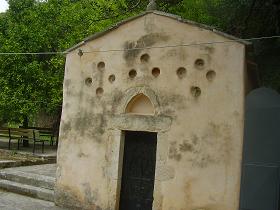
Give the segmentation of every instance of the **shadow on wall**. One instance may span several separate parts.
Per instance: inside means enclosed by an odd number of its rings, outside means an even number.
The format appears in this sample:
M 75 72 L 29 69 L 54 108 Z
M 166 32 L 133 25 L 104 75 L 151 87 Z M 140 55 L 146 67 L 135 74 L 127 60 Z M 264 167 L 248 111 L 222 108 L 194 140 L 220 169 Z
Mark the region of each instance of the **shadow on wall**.
M 245 126 L 243 160 L 243 166 L 241 186 L 241 191 L 240 210 L 279 210 L 280 178 L 279 172 L 280 166 L 280 154 L 279 150 L 280 146 L 280 132 L 279 128 L 280 122 L 280 96 L 276 91 L 266 88 L 260 88 L 253 91 L 247 96 L 246 101 Z

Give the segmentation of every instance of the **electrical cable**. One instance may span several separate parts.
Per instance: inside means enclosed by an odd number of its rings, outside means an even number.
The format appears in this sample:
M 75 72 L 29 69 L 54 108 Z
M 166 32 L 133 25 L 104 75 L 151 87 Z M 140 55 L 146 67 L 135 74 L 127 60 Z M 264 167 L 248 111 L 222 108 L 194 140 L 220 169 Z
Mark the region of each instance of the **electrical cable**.
M 160 46 L 145 47 L 126 49 L 116 49 L 100 50 L 84 51 L 81 52 L 85 53 L 93 53 L 114 52 L 131 51 L 135 50 L 154 49 L 171 48 L 182 47 L 195 46 L 208 45 L 219 44 L 236 42 L 241 41 L 252 41 L 268 39 L 280 38 L 280 36 L 276 35 L 274 36 L 262 37 L 250 38 L 240 39 L 236 39 L 224 41 L 200 42 L 202 43 L 179 44 Z M 63 55 L 68 53 L 60 51 L 58 52 L 0 52 L 0 55 Z M 89 26 L 91 26 L 93 23 L 110 19 L 116 18 L 129 12 L 131 12 L 140 5 L 141 1 L 142 0 L 139 0 L 134 6 L 121 13 L 111 16 L 105 17 L 98 19 L 92 20 Z M 44 104 L 51 103 L 48 101 L 34 101 L 22 100 L 18 100 L 17 103 L 24 103 L 31 104 L 40 103 Z M 16 102 L 11 102 L 14 103 Z
M 119 49 L 101 50 L 83 51 L 81 52 L 85 53 L 89 53 L 104 52 L 109 52 L 128 51 L 139 50 L 150 49 L 154 49 L 171 48 L 182 47 L 197 46 L 206 45 L 219 44 L 236 42 L 241 41 L 253 41 L 267 39 L 280 38 L 280 34 L 279 36 L 262 37 L 243 39 L 236 39 L 224 41 L 214 41 L 210 42 L 194 43 L 187 44 L 169 45 L 161 46 L 143 47 L 137 48 L 123 49 Z
M 21 103 L 48 103 L 51 101 L 36 101 L 22 100 L 18 100 L 14 101 L 9 101 L 12 103 L 16 103 L 14 102 Z
M 239 39 L 224 41 L 209 42 L 201 43 L 182 44 L 178 45 L 159 46 L 151 47 L 138 48 L 128 49 L 121 49 L 109 50 L 105 50 L 101 51 L 101 50 L 96 51 L 84 52 L 83 53 L 105 52 L 107 52 L 124 51 L 131 50 L 148 49 L 159 48 L 181 47 L 192 46 L 202 45 L 217 44 L 227 43 L 239 41 L 248 41 L 259 40 L 276 38 L 280 38 L 280 36 L 271 36 L 269 37 L 262 37 L 243 39 Z M 47 53 L 56 54 L 67 54 L 63 52 L 43 52 L 41 53 L 0 53 L 0 55 L 23 55 L 28 55 L 49 54 Z M 19 100 L 15 102 L 22 103 L 27 103 L 31 104 L 36 103 L 51 103 L 48 101 L 33 101 L 23 100 Z
M 33 104 L 48 104 L 52 102 L 48 101 L 34 101 L 22 100 L 19 100 L 15 101 L 10 101 L 7 103 L 14 103 L 12 104 L 18 103 Z M 59 105 L 57 106 L 61 106 L 63 105 Z
M 154 49 L 170 48 L 183 47 L 195 46 L 208 45 L 219 44 L 223 44 L 241 41 L 252 41 L 268 39 L 280 38 L 280 35 L 274 35 L 276 36 L 258 37 L 254 38 L 236 39 L 224 41 L 220 41 L 204 42 L 198 43 L 180 44 L 168 45 L 160 46 L 142 47 L 138 48 L 124 49 L 114 49 L 102 50 L 82 51 L 82 53 L 86 53 L 111 52 L 133 51 L 134 50 Z M 54 55 L 58 54 L 63 55 L 68 53 L 66 52 L 0 52 L 0 55 Z

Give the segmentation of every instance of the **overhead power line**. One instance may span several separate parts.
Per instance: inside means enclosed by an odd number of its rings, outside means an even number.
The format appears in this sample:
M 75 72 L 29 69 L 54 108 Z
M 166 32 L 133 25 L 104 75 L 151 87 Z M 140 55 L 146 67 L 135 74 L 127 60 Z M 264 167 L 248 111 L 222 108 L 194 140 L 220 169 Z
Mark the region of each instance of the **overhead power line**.
M 157 46 L 143 47 L 127 49 L 112 49 L 100 50 L 82 51 L 82 53 L 95 53 L 114 52 L 132 51 L 135 50 L 153 49 L 172 48 L 181 47 L 200 46 L 206 45 L 223 44 L 231 43 L 241 41 L 253 41 L 269 39 L 280 38 L 280 35 L 276 35 L 274 36 L 258 37 L 254 38 L 238 39 L 229 40 L 225 41 L 217 41 L 205 42 L 195 43 L 179 44 L 169 45 Z M 57 55 L 55 54 L 62 55 L 67 54 L 67 52 L 0 52 L 0 55 Z
M 13 104 L 17 103 L 32 104 L 49 104 L 55 102 L 53 101 L 46 101 L 40 100 L 42 101 L 37 101 L 29 100 L 31 101 L 27 100 L 16 100 L 14 101 L 9 101 L 6 103 L 13 103 Z
M 55 55 L 60 54 L 62 55 L 66 53 L 64 52 L 0 52 L 0 55 Z
M 109 52 L 128 51 L 138 50 L 151 49 L 155 49 L 170 48 L 183 47 L 198 46 L 205 45 L 222 44 L 235 42 L 242 41 L 251 41 L 262 40 L 267 39 L 280 38 L 280 36 L 272 36 L 268 37 L 262 37 L 243 39 L 237 39 L 224 41 L 220 41 L 204 42 L 198 43 L 180 44 L 170 45 L 160 46 L 142 47 L 137 48 L 125 49 L 115 49 L 101 50 L 83 51 L 81 52 L 86 53 L 90 53 L 105 52 Z

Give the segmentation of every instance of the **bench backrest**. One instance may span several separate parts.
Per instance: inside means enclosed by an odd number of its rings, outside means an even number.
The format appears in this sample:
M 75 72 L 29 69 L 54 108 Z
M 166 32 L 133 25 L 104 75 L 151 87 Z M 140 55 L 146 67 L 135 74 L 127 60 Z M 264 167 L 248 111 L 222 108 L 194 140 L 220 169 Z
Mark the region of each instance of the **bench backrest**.
M 9 128 L 0 128 L 0 136 L 9 136 Z
M 18 137 L 33 138 L 34 130 L 32 129 L 15 128 L 0 128 L 0 136 L 5 137 L 3 136 L 7 137 L 11 136 L 12 137 Z
M 21 137 L 21 136 L 29 138 L 33 138 L 33 131 L 35 130 L 31 129 L 15 128 L 10 128 L 10 135 L 13 137 Z
M 54 132 L 52 128 L 38 127 L 28 127 L 25 129 L 32 129 L 40 132 L 40 135 L 54 135 Z
M 16 138 L 23 137 L 27 139 L 39 139 L 43 136 L 56 137 L 52 129 L 46 128 L 33 127 L 25 128 L 1 128 L 0 126 L 0 137 L 4 137 L 7 138 L 11 137 L 12 138 Z M 33 129 L 36 128 L 38 129 Z

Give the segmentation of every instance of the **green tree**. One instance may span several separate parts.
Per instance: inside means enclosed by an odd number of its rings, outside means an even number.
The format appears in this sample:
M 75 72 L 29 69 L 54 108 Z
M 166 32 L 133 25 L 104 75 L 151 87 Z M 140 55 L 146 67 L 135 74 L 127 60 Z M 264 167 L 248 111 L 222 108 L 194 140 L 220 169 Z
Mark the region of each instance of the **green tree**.
M 61 52 L 79 42 L 84 38 L 107 27 L 120 19 L 124 17 L 129 16 L 130 12 L 121 12 L 129 10 L 129 7 L 134 5 L 134 2 L 125 1 L 101 0 L 97 1 L 91 0 L 50 0 L 46 1 L 26 0 L 9 0 L 9 10 L 0 17 L 0 39 L 1 43 L 0 48 L 0 52 Z M 63 55 L 0 55 L 0 114 L 3 121 L 10 120 L 8 121 L 22 122 L 26 117 L 31 118 L 40 111 L 45 111 L 51 114 L 57 112 L 60 108 L 62 101 L 62 84 L 64 72 L 64 65 L 65 59 Z M 109 15 L 114 17 L 113 19 L 107 18 Z

